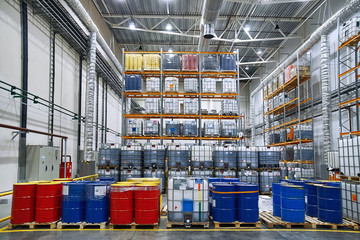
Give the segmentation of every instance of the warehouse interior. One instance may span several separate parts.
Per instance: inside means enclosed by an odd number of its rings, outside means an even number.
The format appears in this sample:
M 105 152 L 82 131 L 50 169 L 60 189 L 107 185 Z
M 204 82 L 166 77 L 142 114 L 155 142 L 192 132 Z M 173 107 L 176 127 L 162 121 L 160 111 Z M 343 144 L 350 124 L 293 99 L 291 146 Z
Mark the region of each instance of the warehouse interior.
M 0 44 L 2 53 L 0 61 L 0 239 L 64 239 L 134 238 L 138 239 L 209 238 L 219 237 L 226 238 L 321 239 L 356 238 L 359 233 L 360 215 L 360 72 L 360 0 L 51 0 L 2 0 L 0 4 Z

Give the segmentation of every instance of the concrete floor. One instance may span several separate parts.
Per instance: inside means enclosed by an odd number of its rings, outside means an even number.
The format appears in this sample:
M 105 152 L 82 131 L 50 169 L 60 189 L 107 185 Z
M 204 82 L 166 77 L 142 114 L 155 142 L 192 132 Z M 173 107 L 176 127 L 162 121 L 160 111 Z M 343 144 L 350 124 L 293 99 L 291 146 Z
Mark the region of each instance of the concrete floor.
M 182 238 L 188 240 L 205 240 L 218 238 L 222 240 L 231 239 L 263 239 L 270 240 L 274 239 L 279 240 L 286 239 L 290 239 L 294 240 L 301 239 L 321 240 L 326 239 L 328 240 L 333 239 L 339 240 L 352 239 L 360 239 L 360 231 L 355 231 L 345 228 L 335 231 L 325 227 L 317 230 L 309 230 L 297 228 L 293 229 L 267 229 L 265 225 L 261 225 L 261 229 L 238 229 L 234 230 L 226 229 L 213 229 L 212 224 L 209 229 L 204 229 L 200 227 L 188 229 L 180 227 L 170 229 L 166 229 L 166 217 L 162 216 L 160 223 L 159 230 L 153 230 L 139 229 L 132 231 L 122 229 L 118 230 L 111 230 L 107 229 L 103 230 L 96 229 L 76 230 L 69 229 L 63 230 L 51 230 L 44 228 L 33 230 L 26 228 L 16 228 L 16 230 L 7 230 L 8 220 L 0 224 L 0 240 L 5 239 L 18 240 L 22 239 L 26 240 L 37 239 L 45 240 L 60 239 L 72 240 L 87 239 L 91 240 L 100 239 L 162 239 L 178 239 Z M 11 204 L 0 204 L 0 217 L 9 216 L 10 212 Z M 163 200 L 166 201 L 166 195 Z

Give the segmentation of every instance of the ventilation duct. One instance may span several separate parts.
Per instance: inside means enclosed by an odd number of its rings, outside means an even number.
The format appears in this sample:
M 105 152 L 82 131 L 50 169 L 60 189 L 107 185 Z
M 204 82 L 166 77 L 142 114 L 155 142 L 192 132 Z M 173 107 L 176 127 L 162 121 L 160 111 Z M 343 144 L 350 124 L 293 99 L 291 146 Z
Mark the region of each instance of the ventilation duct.
M 204 38 L 209 39 L 211 39 L 215 37 L 215 25 L 213 24 L 205 24 L 204 27 Z

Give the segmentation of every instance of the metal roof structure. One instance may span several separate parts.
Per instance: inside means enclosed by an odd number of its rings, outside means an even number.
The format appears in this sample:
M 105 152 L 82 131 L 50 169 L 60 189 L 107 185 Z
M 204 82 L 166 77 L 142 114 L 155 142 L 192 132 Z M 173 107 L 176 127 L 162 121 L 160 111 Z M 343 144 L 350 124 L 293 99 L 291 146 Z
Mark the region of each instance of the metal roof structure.
M 215 33 L 217 37 L 210 41 L 209 51 L 229 52 L 239 48 L 241 66 L 244 76 L 249 78 L 255 75 L 260 64 L 274 61 L 273 57 L 280 47 L 289 39 L 303 38 L 297 32 L 300 26 L 327 0 L 224 0 L 215 27 Z M 166 51 L 170 48 L 174 51 L 196 51 L 198 46 L 200 31 L 200 24 L 205 0 L 93 0 L 93 1 L 104 20 L 108 25 L 114 35 L 117 42 L 124 46 L 126 50 L 160 51 L 161 48 Z M 242 68 L 250 61 L 246 71 Z M 171 26 L 171 30 L 167 30 L 167 25 Z

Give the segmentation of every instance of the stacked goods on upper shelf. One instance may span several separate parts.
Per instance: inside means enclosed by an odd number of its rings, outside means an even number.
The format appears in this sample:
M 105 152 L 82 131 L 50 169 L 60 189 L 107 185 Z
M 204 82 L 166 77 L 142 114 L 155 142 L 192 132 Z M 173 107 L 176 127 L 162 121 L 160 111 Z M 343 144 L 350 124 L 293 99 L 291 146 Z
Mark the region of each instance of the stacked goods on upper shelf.
M 160 112 L 159 101 L 160 103 L 159 99 L 155 98 L 149 98 L 145 99 L 145 113 L 150 114 L 158 114 Z
M 178 92 L 179 90 L 179 82 L 178 78 L 174 77 L 166 77 L 165 80 L 165 92 Z
M 222 82 L 222 87 L 223 93 L 236 93 L 236 82 L 234 78 L 224 78 Z
M 314 158 L 314 150 L 312 146 L 308 146 L 304 145 L 306 146 L 301 146 L 301 150 L 299 146 L 295 146 L 294 151 L 294 159 L 296 160 L 300 160 L 300 159 L 304 161 L 312 161 Z
M 126 75 L 125 78 L 125 90 L 131 92 L 135 91 L 138 92 L 142 90 L 142 79 L 141 75 Z
M 184 114 L 198 114 L 198 99 L 194 99 L 188 98 L 190 99 L 184 99 Z
M 263 98 L 265 98 L 269 95 L 268 90 L 268 86 L 266 86 L 268 85 L 264 86 L 263 93 Z
M 268 94 L 269 95 L 273 93 L 273 87 L 272 82 L 271 82 L 267 84 L 267 88 Z
M 219 122 L 214 120 L 211 120 L 204 122 L 204 136 L 219 136 Z
M 272 83 L 271 81 L 272 85 L 272 88 L 274 92 L 278 90 L 278 82 L 276 77 L 275 79 L 273 79 Z
M 198 71 L 198 55 L 192 54 L 185 54 L 183 55 L 182 56 L 182 70 L 185 71 Z
M 165 70 L 170 71 L 168 70 L 179 71 L 180 69 L 180 64 L 181 66 L 180 60 L 180 56 L 177 54 L 163 54 L 163 70 Z
M 222 101 L 221 107 L 221 111 L 223 115 L 238 115 L 238 105 L 236 100 L 230 99 L 226 99 Z
M 166 133 L 164 133 L 168 136 L 180 136 L 181 134 L 181 126 L 179 121 L 177 120 L 174 120 L 170 121 L 166 121 Z
M 216 79 L 214 78 L 205 78 L 203 79 L 202 80 L 202 92 L 205 93 L 216 93 Z
M 220 136 L 225 137 L 236 137 L 237 135 L 237 131 L 236 124 L 235 120 L 222 120 L 220 124 Z
M 220 71 L 236 71 L 236 55 L 234 54 L 221 54 L 220 57 Z
M 160 134 L 160 125 L 158 120 L 145 120 L 144 135 L 147 136 L 159 136 Z
M 309 77 L 311 76 L 310 67 L 311 66 L 299 66 L 299 74 L 302 77 Z M 292 69 L 291 67 L 290 73 L 290 77 L 291 79 L 298 75 L 298 70 L 297 68 L 298 66 L 295 65 Z
M 295 125 L 294 128 L 294 139 L 309 139 L 309 140 L 313 139 L 313 132 L 312 127 L 311 125 L 303 124 L 302 124 L 299 129 L 299 125 Z
M 142 69 L 143 62 L 143 58 L 141 54 L 126 54 L 125 57 L 125 70 L 130 71 L 141 71 Z
M 198 92 L 198 79 L 196 78 L 184 78 L 184 92 L 189 93 L 194 93 Z
M 165 98 L 164 101 L 164 113 L 167 114 L 179 114 L 179 100 L 175 98 Z
M 202 71 L 219 71 L 219 56 L 216 54 L 204 54 L 202 57 Z
M 130 136 L 141 136 L 143 131 L 143 124 L 142 120 L 138 119 L 128 119 L 127 122 L 127 135 Z
M 147 78 L 146 79 L 146 91 L 149 92 L 160 92 L 160 78 L 156 77 L 149 77 Z
M 276 80 L 277 78 L 277 87 L 280 88 L 284 85 L 284 74 L 282 71 L 281 73 L 277 75 Z
M 197 125 L 195 120 L 187 120 L 189 121 L 184 121 L 183 126 L 183 135 L 186 136 L 196 136 L 198 133 Z
M 159 54 L 144 54 L 143 57 L 143 67 L 144 71 L 159 71 L 160 69 L 160 65 L 161 59 Z
M 360 34 L 360 16 L 356 16 L 343 23 L 341 29 L 341 36 L 340 40 L 342 44 L 343 43 L 347 41 L 351 38 Z

